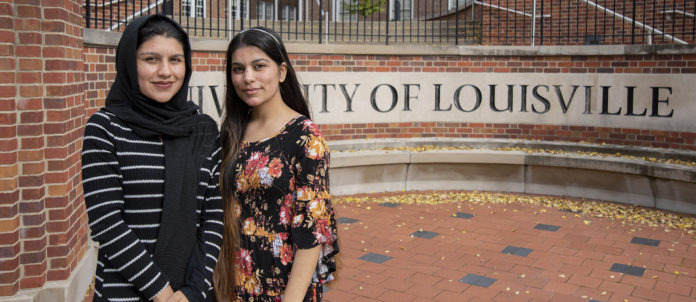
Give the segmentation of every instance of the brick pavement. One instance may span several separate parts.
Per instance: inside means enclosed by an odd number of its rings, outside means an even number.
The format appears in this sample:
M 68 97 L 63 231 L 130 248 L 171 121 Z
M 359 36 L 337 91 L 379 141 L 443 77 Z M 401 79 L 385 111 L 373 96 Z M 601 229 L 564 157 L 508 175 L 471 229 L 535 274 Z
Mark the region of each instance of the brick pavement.
M 448 203 L 429 205 L 408 205 L 346 202 L 334 204 L 339 224 L 342 260 L 339 279 L 331 283 L 325 295 L 325 301 L 541 301 L 696 301 L 696 241 L 693 235 L 680 230 L 646 226 L 615 219 L 593 217 L 541 206 L 524 204 L 494 204 Z

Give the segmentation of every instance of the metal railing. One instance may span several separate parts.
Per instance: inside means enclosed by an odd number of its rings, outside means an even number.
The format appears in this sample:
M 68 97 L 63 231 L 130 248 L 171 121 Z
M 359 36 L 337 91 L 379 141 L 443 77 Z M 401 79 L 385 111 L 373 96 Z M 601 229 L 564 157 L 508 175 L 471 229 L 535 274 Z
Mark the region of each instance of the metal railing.
M 259 25 L 271 28 L 280 34 L 285 41 L 312 43 L 369 44 L 532 45 L 657 44 L 683 44 L 694 43 L 696 36 L 696 0 L 604 0 L 600 1 L 578 0 L 316 0 L 84 0 L 85 28 L 120 32 L 130 20 L 140 15 L 163 13 L 178 21 L 194 37 L 227 39 L 247 27 Z
M 690 44 L 696 41 L 696 24 L 694 17 L 696 10 L 696 0 L 649 0 L 643 1 L 629 0 L 499 0 L 497 1 L 476 1 L 476 5 L 482 7 L 483 23 L 482 43 L 490 45 L 584 45 L 621 44 Z M 514 11 L 531 12 L 525 15 L 509 13 L 509 9 Z
M 120 32 L 130 20 L 137 16 L 158 13 L 169 15 L 183 26 L 192 37 L 227 38 L 248 27 L 260 25 L 271 28 L 280 34 L 284 40 L 314 43 L 353 43 L 376 44 L 411 43 L 450 44 L 480 44 L 480 20 L 475 20 L 469 12 L 473 7 L 474 0 L 443 0 L 435 1 L 411 0 L 226 0 L 86 0 L 84 6 L 86 28 Z

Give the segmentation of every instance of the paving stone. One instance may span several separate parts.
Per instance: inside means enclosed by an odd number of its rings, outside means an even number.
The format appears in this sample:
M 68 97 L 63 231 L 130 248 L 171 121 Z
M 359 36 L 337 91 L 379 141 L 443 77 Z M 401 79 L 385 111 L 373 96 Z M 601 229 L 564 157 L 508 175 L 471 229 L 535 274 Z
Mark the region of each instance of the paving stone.
M 559 228 L 560 230 L 560 226 L 544 224 L 538 224 L 533 228 L 535 229 L 547 231 L 556 232 Z
M 392 257 L 384 255 L 373 253 L 368 253 L 358 258 L 362 260 L 379 264 L 381 264 L 391 259 L 392 259 Z
M 642 277 L 645 271 L 645 268 L 634 266 L 617 263 L 614 263 L 610 269 L 610 271 L 622 273 L 635 276 Z
M 337 224 L 338 223 L 345 224 L 350 224 L 360 221 L 357 219 L 346 217 L 340 217 L 336 219 Z
M 459 280 L 461 282 L 473 285 L 487 288 L 491 285 L 496 281 L 496 279 L 490 278 L 484 276 L 473 274 L 469 274 Z
M 656 240 L 647 238 L 637 237 L 633 237 L 633 240 L 632 238 L 631 243 L 644 245 L 651 246 L 659 246 L 660 242 L 660 240 Z
M 459 212 L 457 212 L 454 217 L 459 218 L 470 219 L 474 217 L 474 215 L 469 213 Z
M 525 257 L 529 255 L 533 250 L 528 248 L 517 247 L 513 246 L 507 246 L 506 248 L 501 251 L 501 253 L 505 254 L 509 254 L 519 256 Z
M 385 202 L 384 203 L 380 203 L 379 205 L 384 207 L 395 208 L 399 206 L 400 204 L 397 203 Z
M 373 203 L 369 212 L 365 212 L 366 204 L 345 203 L 335 207 L 336 217 L 356 219 L 351 226 L 340 224 L 339 235 L 345 248 L 341 250 L 343 265 L 325 295 L 326 301 L 376 301 L 381 299 L 387 301 L 460 301 L 475 296 L 484 301 L 492 301 L 510 294 L 506 287 L 517 290 L 525 287 L 540 289 L 531 291 L 530 297 L 540 301 L 557 300 L 599 301 L 608 302 L 610 298 L 649 299 L 660 301 L 687 301 L 694 288 L 683 275 L 696 267 L 696 253 L 689 253 L 696 242 L 693 237 L 680 237 L 681 232 L 645 231 L 626 236 L 626 230 L 619 220 L 595 218 L 591 224 L 583 224 L 581 218 L 554 210 L 556 214 L 540 215 L 540 210 L 547 207 L 531 205 L 519 206 L 512 212 L 508 204 L 472 205 L 472 211 L 467 203 L 446 203 L 438 205 L 419 205 L 399 204 L 396 209 Z M 417 289 L 414 284 L 426 285 L 454 295 L 419 296 L 414 299 L 399 298 L 389 291 L 412 295 Z M 659 241 L 658 248 L 636 242 L 655 242 L 636 239 L 631 243 L 633 236 Z M 668 298 L 652 299 L 646 290 L 669 294 Z M 674 255 L 667 255 L 662 247 L 676 241 Z M 622 255 L 625 251 L 637 258 L 629 263 Z M 641 295 L 631 295 L 638 288 L 645 288 Z M 433 239 L 422 239 L 420 235 L 431 236 L 438 232 Z M 466 215 L 456 213 L 475 214 L 470 220 Z M 554 234 L 550 226 L 559 227 Z M 353 226 L 364 223 L 367 228 Z M 604 291 L 608 292 L 606 296 L 599 295 Z M 520 230 L 511 233 L 510 228 Z
M 435 237 L 440 234 L 435 232 L 425 231 L 417 231 L 411 234 L 411 235 L 416 237 L 428 239 L 431 239 Z

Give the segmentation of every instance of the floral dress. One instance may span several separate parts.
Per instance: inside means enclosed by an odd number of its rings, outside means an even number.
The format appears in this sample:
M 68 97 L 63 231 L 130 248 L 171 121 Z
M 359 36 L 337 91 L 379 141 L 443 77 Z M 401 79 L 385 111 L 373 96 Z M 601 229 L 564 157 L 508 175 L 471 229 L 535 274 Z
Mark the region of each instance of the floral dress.
M 329 152 L 317 125 L 303 115 L 290 120 L 275 136 L 256 142 L 244 142 L 234 163 L 235 175 L 235 196 L 239 203 L 238 213 L 241 225 L 240 248 L 237 255 L 237 295 L 239 301 L 280 301 L 288 280 L 296 249 L 308 249 L 321 244 L 319 261 L 304 301 L 321 301 L 324 283 L 333 279 L 332 272 L 336 270 L 336 256 L 338 249 L 336 223 L 328 189 Z

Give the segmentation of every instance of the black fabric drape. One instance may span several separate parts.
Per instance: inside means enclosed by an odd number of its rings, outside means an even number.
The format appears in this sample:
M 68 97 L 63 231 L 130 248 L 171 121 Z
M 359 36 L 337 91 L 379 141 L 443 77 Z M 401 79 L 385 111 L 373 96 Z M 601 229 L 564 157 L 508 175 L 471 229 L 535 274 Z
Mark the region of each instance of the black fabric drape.
M 217 124 L 209 117 L 195 126 L 190 137 L 165 139 L 165 172 L 164 199 L 159 232 L 155 246 L 154 257 L 155 261 L 167 275 L 174 290 L 181 288 L 189 278 L 200 278 L 196 272 L 205 269 L 201 247 L 196 248 L 200 241 L 196 226 L 199 219 L 197 212 L 201 207 L 202 200 L 197 200 L 197 191 L 200 172 L 200 168 L 206 157 L 214 151 L 217 134 Z M 168 150 L 184 151 L 188 154 L 180 154 L 173 156 L 166 154 Z M 190 266 L 201 266 L 196 268 Z
M 188 85 L 192 73 L 191 60 L 191 49 L 188 36 L 179 25 L 164 15 L 150 15 L 134 20 L 124 31 L 117 47 L 115 61 L 117 74 L 106 100 L 106 109 L 116 114 L 141 137 L 153 137 L 157 136 L 170 137 L 181 137 L 189 135 L 198 118 L 196 105 L 187 101 Z M 150 99 L 142 94 L 138 83 L 136 50 L 139 30 L 147 22 L 154 19 L 161 19 L 169 22 L 182 32 L 187 43 L 183 47 L 186 60 L 186 72 L 182 87 L 178 93 L 167 103 L 162 104 Z

